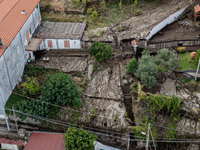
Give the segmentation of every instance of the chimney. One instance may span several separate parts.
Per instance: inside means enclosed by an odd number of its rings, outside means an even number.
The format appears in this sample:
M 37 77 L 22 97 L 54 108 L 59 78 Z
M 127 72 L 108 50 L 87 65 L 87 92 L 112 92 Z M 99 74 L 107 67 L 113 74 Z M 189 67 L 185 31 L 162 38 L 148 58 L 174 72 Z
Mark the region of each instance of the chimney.
M 21 14 L 25 15 L 26 14 L 25 10 L 22 10 Z
M 4 45 L 3 44 L 1 40 L 0 38 L 0 45 Z

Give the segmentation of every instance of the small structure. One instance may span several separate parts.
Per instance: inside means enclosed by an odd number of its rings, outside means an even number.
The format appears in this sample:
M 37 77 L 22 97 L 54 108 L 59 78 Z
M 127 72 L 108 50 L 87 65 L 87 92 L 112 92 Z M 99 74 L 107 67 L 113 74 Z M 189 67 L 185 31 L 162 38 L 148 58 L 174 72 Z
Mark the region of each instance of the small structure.
M 43 39 L 38 50 L 51 49 L 80 49 L 81 47 L 81 39 L 86 25 L 86 21 L 83 22 L 85 23 L 76 23 L 58 22 L 43 22 L 40 27 L 39 25 L 38 27 L 33 35 L 35 38 L 39 38 Z
M 65 135 L 64 134 L 58 133 L 51 133 L 33 132 L 30 137 L 28 141 L 27 145 L 26 145 L 24 150 L 65 150 L 65 148 L 64 144 L 65 140 L 61 138 Z
M 0 138 L 1 148 L 4 149 L 14 150 L 18 150 L 18 146 L 24 146 L 24 143 L 22 141 L 18 140 L 16 141 L 3 138 Z
M 200 8 L 199 4 L 195 6 L 194 9 L 194 18 L 196 19 L 200 19 Z
M 193 52 L 190 54 L 192 60 L 193 59 L 194 59 L 196 52 Z

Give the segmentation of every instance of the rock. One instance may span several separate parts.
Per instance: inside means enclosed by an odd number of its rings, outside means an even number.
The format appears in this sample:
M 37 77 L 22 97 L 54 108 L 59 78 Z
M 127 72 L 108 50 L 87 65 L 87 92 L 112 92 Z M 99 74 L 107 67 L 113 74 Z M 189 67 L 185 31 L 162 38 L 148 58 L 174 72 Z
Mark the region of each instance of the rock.
M 188 146 L 187 150 L 199 150 L 199 145 L 197 144 L 192 144 L 192 143 Z

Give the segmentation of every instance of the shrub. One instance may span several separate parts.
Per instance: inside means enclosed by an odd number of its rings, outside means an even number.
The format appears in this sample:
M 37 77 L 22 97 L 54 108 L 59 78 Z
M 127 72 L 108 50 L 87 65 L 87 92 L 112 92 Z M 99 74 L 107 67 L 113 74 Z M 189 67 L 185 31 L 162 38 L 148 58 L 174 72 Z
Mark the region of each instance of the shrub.
M 179 53 L 183 53 L 185 50 L 185 48 L 183 47 L 178 47 L 178 51 Z
M 139 1 L 135 0 L 134 3 L 136 5 L 139 3 L 137 2 Z
M 136 72 L 137 68 L 137 60 L 135 58 L 130 60 L 128 65 L 125 66 L 126 70 L 126 74 L 131 74 L 132 75 Z
M 67 75 L 63 73 L 57 73 L 55 74 L 51 74 L 50 76 L 46 76 L 46 78 L 43 83 L 43 85 L 41 88 L 41 94 L 39 98 L 44 101 L 61 105 L 65 105 L 66 104 L 70 106 L 80 106 L 81 101 L 80 99 L 80 95 L 78 91 L 78 87 L 72 79 L 71 76 Z
M 113 52 L 113 50 L 111 46 L 104 43 L 98 42 L 94 42 L 90 48 L 89 50 L 89 54 L 95 58 L 96 60 L 96 61 L 100 62 L 106 59 L 109 59 L 111 56 Z
M 198 51 L 197 50 L 194 58 L 194 62 L 197 66 L 199 61 L 200 55 L 200 48 Z
M 28 77 L 27 80 L 27 82 L 22 82 L 21 85 L 23 89 L 23 93 L 21 94 L 26 94 L 28 91 L 28 94 L 34 94 L 39 93 L 41 89 L 40 90 L 39 84 L 40 83 L 36 82 L 36 78 L 34 78 Z
M 137 14 L 140 14 L 140 11 L 138 9 Z
M 92 150 L 94 149 L 93 142 L 96 140 L 97 136 L 89 133 L 89 132 L 82 130 L 80 129 L 79 131 L 78 129 L 69 127 L 64 136 L 63 135 L 63 139 L 65 139 L 65 144 L 64 142 L 65 148 L 65 150 Z
M 97 19 L 97 17 L 98 15 L 96 10 L 94 10 L 90 16 L 90 17 L 94 23 Z

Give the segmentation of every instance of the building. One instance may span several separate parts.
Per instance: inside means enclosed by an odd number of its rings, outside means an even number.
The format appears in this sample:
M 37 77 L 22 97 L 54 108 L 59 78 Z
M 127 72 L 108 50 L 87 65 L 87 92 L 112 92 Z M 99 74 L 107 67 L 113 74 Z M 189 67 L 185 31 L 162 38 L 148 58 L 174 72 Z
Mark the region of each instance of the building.
M 23 73 L 24 67 L 27 60 L 30 57 L 34 58 L 30 51 L 26 51 L 25 48 L 29 43 L 35 30 L 41 22 L 41 17 L 39 5 L 39 0 L 30 0 L 32 1 L 24 0 L 0 0 L 0 40 L 0 79 L 0 104 L 4 106 L 16 84 L 21 81 L 21 77 Z M 4 114 L 1 108 L 0 110 L 0 114 Z
M 33 35 L 34 38 L 42 38 L 43 40 L 40 45 L 39 50 L 50 49 L 81 49 L 81 39 L 86 25 L 86 21 L 83 22 L 85 23 L 75 23 L 57 22 L 44 22 L 38 27 Z M 38 50 L 35 47 L 34 51 Z M 27 49 L 28 51 L 28 46 Z
M 64 144 L 65 140 L 61 138 L 65 135 L 64 134 L 58 133 L 47 133 L 37 132 L 33 132 L 30 137 L 24 150 L 65 150 L 65 148 Z
M 19 150 L 19 147 L 23 148 L 25 144 L 20 140 L 18 140 L 16 141 L 3 138 L 0 138 L 1 148 L 3 150 L 3 149 L 6 150 Z

